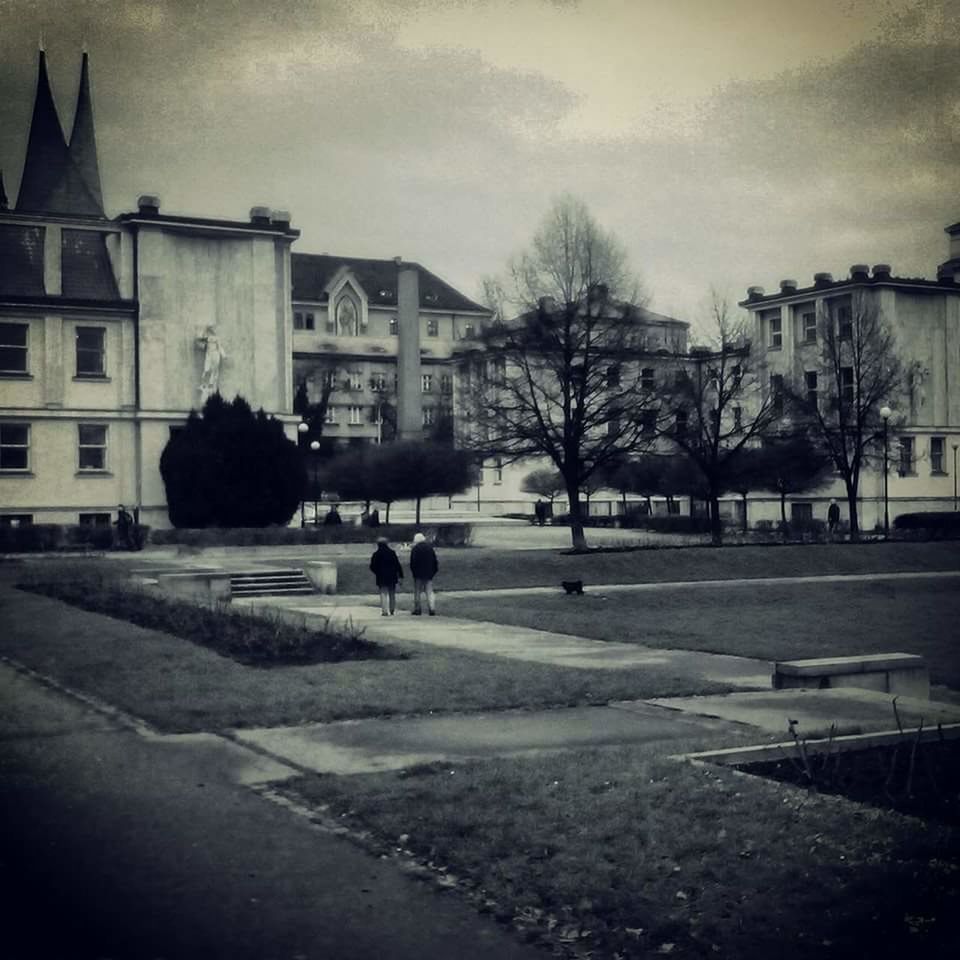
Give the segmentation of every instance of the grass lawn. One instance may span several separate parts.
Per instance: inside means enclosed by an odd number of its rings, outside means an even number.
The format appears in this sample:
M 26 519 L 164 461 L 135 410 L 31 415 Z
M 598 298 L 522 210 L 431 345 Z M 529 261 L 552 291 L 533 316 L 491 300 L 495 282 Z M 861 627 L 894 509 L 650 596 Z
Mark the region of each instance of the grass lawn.
M 573 670 L 415 645 L 395 645 L 410 658 L 267 667 L 246 666 L 186 640 L 99 614 L 91 613 L 36 594 L 0 586 L 0 652 L 68 686 L 96 696 L 162 728 L 173 732 L 284 725 L 382 715 L 578 705 L 662 695 L 725 691 L 723 685 L 701 682 L 692 690 L 690 682 L 662 670 Z
M 435 764 L 397 773 L 342 777 L 305 777 L 292 788 L 341 823 L 366 832 L 375 849 L 411 857 L 441 873 L 480 907 L 515 925 L 529 939 L 580 947 L 581 955 L 623 959 L 653 956 L 743 958 L 953 957 L 960 932 L 958 910 L 960 838 L 955 831 L 714 767 L 695 767 L 662 757 L 663 749 L 650 746 L 458 764 Z
M 699 650 L 775 660 L 890 652 L 918 653 L 927 659 L 933 682 L 960 689 L 960 646 L 956 643 L 960 609 L 960 578 L 849 583 L 738 585 L 718 587 L 681 587 L 631 593 L 614 592 L 604 595 L 601 587 L 571 598 L 558 591 L 555 595 L 443 599 L 443 613 L 612 641 L 634 642 L 656 647 Z
M 441 569 L 435 584 L 439 590 L 486 589 L 522 586 L 558 585 L 562 579 L 583 579 L 586 585 L 628 583 L 913 571 L 960 570 L 960 541 L 921 543 L 830 544 L 663 548 L 573 555 L 551 550 L 503 550 L 481 547 L 438 550 Z M 368 556 L 337 557 L 339 594 L 374 593 Z M 407 554 L 400 554 L 408 581 Z

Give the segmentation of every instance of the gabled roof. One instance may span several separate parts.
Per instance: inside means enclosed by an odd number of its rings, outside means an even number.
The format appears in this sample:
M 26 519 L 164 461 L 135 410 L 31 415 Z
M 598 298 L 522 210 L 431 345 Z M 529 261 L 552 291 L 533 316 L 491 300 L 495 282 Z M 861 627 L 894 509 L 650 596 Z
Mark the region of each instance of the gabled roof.
M 347 268 L 359 283 L 367 297 L 370 306 L 396 307 L 397 303 L 397 265 L 395 261 L 296 253 L 291 253 L 293 300 L 324 302 L 328 299 L 327 286 L 341 268 Z M 420 308 L 426 310 L 433 309 L 454 312 L 473 312 L 489 314 L 489 310 L 471 300 L 421 265 L 409 263 L 417 268 L 419 276 Z
M 37 87 L 26 154 L 16 210 L 23 213 L 46 213 L 103 217 L 103 212 L 90 101 L 86 54 L 84 58 L 74 131 L 78 138 L 76 152 L 66 145 L 49 82 L 44 51 L 40 50 Z

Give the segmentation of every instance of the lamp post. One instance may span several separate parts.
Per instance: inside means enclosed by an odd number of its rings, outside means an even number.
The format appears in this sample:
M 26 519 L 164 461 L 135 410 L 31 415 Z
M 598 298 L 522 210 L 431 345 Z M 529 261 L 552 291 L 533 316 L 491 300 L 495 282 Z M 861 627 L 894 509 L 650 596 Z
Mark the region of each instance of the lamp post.
M 301 421 L 297 426 L 297 432 L 302 437 L 308 433 L 309 427 L 306 422 Z M 305 527 L 305 500 L 303 494 L 306 491 L 302 491 L 301 506 L 301 528 Z
M 310 442 L 311 458 L 311 464 L 312 486 L 314 501 L 314 524 L 315 526 L 319 523 L 318 514 L 317 463 L 317 456 L 320 446 L 319 440 L 314 440 Z
M 884 472 L 883 479 L 884 503 L 884 536 L 886 540 L 889 535 L 889 507 L 888 484 L 888 425 L 892 412 L 890 406 L 884 405 L 879 411 L 883 421 Z
M 952 444 L 953 456 L 953 469 L 954 491 L 954 511 L 958 511 L 958 483 L 957 470 L 958 444 Z

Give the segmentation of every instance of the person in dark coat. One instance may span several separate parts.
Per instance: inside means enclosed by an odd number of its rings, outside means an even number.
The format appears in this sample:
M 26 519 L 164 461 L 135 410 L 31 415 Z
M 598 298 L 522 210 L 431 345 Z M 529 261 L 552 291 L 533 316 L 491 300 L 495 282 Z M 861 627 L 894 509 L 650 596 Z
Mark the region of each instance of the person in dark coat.
M 324 525 L 338 525 L 342 523 L 342 519 L 335 504 L 330 507 L 324 521 Z
M 421 597 L 425 595 L 429 616 L 436 616 L 435 596 L 432 581 L 439 570 L 439 566 L 435 550 L 422 533 L 417 533 L 414 538 L 410 556 L 410 564 L 411 572 L 414 578 L 414 604 L 413 615 L 421 615 L 422 611 L 421 602 Z
M 538 499 L 535 505 L 535 516 L 536 522 L 539 526 L 543 526 L 546 518 L 546 504 L 540 499 Z
M 371 558 L 370 565 L 370 570 L 374 573 L 380 596 L 382 616 L 394 615 L 396 608 L 396 588 L 399 580 L 403 578 L 403 571 L 396 553 L 390 547 L 388 541 L 384 536 L 377 539 L 377 548 Z
M 835 499 L 832 499 L 829 506 L 827 516 L 829 535 L 833 538 L 840 520 L 840 509 Z
M 130 513 L 126 510 L 124 504 L 118 505 L 118 517 L 116 523 L 118 545 L 128 550 L 134 550 L 135 546 L 132 535 L 134 523 L 133 518 Z

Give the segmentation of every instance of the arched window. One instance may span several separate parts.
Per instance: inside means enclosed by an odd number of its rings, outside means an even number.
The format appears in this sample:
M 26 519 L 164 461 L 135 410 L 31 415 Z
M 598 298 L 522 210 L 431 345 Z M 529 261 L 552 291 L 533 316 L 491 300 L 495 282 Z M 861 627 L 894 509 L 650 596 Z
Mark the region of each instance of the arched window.
M 336 314 L 337 318 L 337 331 L 340 336 L 356 336 L 358 333 L 358 314 L 356 305 L 350 296 L 343 296 L 339 300 L 337 304 Z

